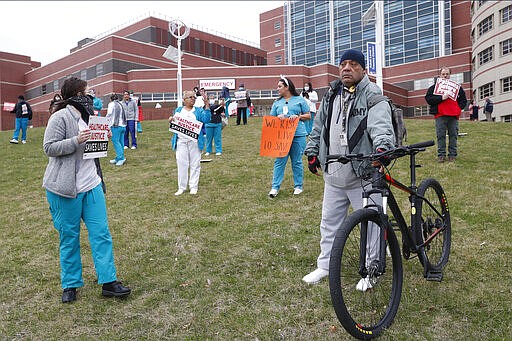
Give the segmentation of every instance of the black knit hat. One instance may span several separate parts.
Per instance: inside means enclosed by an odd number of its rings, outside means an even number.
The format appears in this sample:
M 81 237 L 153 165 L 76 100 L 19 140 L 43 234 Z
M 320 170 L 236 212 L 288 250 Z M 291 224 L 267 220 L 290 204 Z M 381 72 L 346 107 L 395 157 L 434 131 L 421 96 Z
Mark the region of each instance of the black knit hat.
M 345 51 L 341 57 L 340 60 L 339 64 L 341 65 L 343 61 L 348 60 L 350 60 L 358 62 L 362 67 L 364 69 L 366 68 L 365 59 L 365 58 L 362 52 L 358 50 L 352 49 L 348 49 L 350 50 Z

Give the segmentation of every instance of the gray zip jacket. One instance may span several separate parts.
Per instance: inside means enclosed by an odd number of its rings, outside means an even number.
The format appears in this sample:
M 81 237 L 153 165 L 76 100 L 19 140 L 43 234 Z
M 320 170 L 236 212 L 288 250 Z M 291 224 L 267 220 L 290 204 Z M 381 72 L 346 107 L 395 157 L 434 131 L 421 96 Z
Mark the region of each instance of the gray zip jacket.
M 67 105 L 66 107 L 56 112 L 50 116 L 44 135 L 43 144 L 44 153 L 50 158 L 43 178 L 43 187 L 49 191 L 58 195 L 69 198 L 75 198 L 77 194 L 76 183 L 76 163 L 83 158 L 85 144 L 81 145 L 78 143 L 79 121 L 81 117 L 80 113 L 74 107 Z
M 126 120 L 133 120 L 137 121 L 139 120 L 138 113 L 138 107 L 136 101 L 131 98 L 130 98 L 128 102 L 125 102 L 124 99 L 120 102 L 123 107 L 126 116 Z
M 370 81 L 366 74 L 356 87 L 354 101 L 349 116 L 349 120 L 347 129 L 349 140 L 353 136 L 363 119 L 367 116 L 367 127 L 364 129 L 362 137 L 357 141 L 349 142 L 348 148 L 350 153 L 356 153 L 369 154 L 380 148 L 388 150 L 394 148 L 394 135 L 392 121 L 391 109 L 387 101 L 383 101 L 373 106 L 369 111 L 367 108 L 368 99 L 375 94 L 382 94 L 380 88 L 375 84 Z M 314 121 L 314 125 L 310 135 L 310 139 L 305 150 L 305 155 L 310 156 L 317 156 L 322 168 L 324 175 L 328 166 L 326 163 L 326 156 L 329 155 L 329 136 L 331 117 L 332 117 L 333 101 L 343 85 L 340 80 L 336 80 L 330 83 L 330 88 L 324 97 L 322 101 Z M 352 169 L 358 177 L 366 176 L 369 166 L 369 162 L 362 163 L 358 161 L 352 161 Z

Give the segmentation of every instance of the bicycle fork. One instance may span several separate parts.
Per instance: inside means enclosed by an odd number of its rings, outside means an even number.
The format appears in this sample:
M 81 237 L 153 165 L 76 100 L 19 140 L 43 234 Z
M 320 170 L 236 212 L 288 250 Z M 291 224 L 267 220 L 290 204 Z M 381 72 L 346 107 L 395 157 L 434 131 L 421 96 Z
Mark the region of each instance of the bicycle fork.
M 362 203 L 364 208 L 375 208 L 379 214 L 379 222 L 378 227 L 368 221 L 362 222 L 361 226 L 359 268 L 359 274 L 363 277 L 375 278 L 384 274 L 386 269 L 386 250 L 387 232 L 389 227 L 389 220 L 387 214 L 388 201 L 389 191 L 383 183 L 382 175 L 379 173 L 373 176 L 372 190 L 368 191 L 363 191 L 363 198 Z M 368 204 L 369 200 L 371 194 L 381 194 L 382 198 L 382 205 Z M 378 233 L 378 238 L 374 238 L 367 239 L 374 233 Z M 378 248 L 377 252 L 371 252 L 374 247 Z M 371 259 L 374 253 L 378 254 L 376 258 Z M 370 258 L 366 253 L 370 250 Z

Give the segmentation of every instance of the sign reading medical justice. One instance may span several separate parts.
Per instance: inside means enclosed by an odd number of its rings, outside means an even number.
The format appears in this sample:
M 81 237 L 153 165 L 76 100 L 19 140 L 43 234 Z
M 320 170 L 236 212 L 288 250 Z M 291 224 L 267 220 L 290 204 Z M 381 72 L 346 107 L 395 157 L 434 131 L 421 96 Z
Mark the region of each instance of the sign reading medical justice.
M 91 137 L 85 143 L 85 149 L 83 157 L 85 159 L 98 158 L 107 156 L 108 144 L 108 135 L 109 129 L 108 120 L 106 117 L 94 116 L 90 116 L 88 125 L 91 132 Z

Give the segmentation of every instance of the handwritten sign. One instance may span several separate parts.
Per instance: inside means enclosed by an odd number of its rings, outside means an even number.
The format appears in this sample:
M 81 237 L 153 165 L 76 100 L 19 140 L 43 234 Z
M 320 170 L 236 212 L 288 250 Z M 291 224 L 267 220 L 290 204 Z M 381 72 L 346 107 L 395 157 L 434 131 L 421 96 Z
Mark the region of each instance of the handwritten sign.
M 109 129 L 108 120 L 106 117 L 96 116 L 89 116 L 89 128 L 91 132 L 91 138 L 85 142 L 85 149 L 83 158 L 86 159 L 105 157 L 107 156 L 108 144 L 108 133 Z
M 202 127 L 202 122 L 194 119 L 189 119 L 182 117 L 178 116 L 174 116 L 170 126 L 171 131 L 176 133 L 180 133 L 198 140 L 198 137 Z
M 438 78 L 434 89 L 433 94 L 442 96 L 444 93 L 448 93 L 450 99 L 456 101 L 460 87 L 461 86 L 457 83 L 449 79 Z
M 4 102 L 3 106 L 3 110 L 5 111 L 9 111 L 9 112 L 13 110 L 15 106 L 15 103 L 5 102 Z
M 299 120 L 298 118 L 292 119 L 287 118 L 283 119 L 273 116 L 264 116 L 262 124 L 262 134 L 260 148 L 260 156 L 278 157 L 282 157 L 287 155 L 291 147 L 291 145 Z
M 240 100 L 245 100 L 246 98 L 246 91 L 236 91 L 235 93 L 234 91 L 235 99 L 235 100 L 239 101 Z

